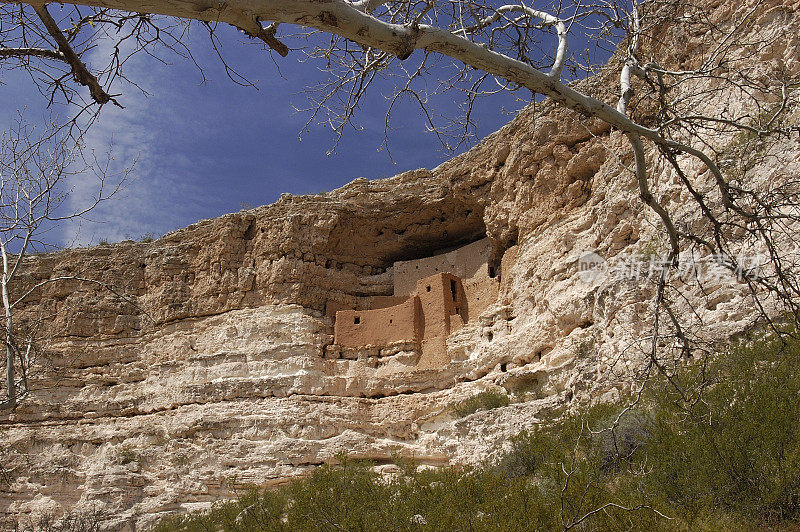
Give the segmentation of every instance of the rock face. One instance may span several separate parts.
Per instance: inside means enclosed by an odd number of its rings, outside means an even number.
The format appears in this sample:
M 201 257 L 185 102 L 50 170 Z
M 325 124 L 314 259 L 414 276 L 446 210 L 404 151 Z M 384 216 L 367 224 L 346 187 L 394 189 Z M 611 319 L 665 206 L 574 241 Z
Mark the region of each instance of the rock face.
M 326 315 L 334 317 L 334 343 L 324 349 L 328 358 L 358 358 L 362 354 L 380 357 L 401 353 L 417 369 L 446 367 L 452 359 L 447 350 L 446 340 L 451 334 L 470 322 L 475 322 L 486 309 L 497 301 L 500 280 L 498 267 L 490 264 L 492 244 L 490 239 L 484 238 L 476 242 L 425 258 L 395 262 L 388 273 L 393 279 L 393 295 L 371 297 L 367 308 L 341 309 L 347 305 L 331 300 L 326 301 Z M 503 256 L 509 269 L 515 255 Z M 372 359 L 373 365 L 384 361 Z
M 24 285 L 60 275 L 81 275 L 114 287 L 114 292 L 81 282 L 53 283 L 34 293 L 23 311 L 27 317 L 47 316 L 44 326 L 52 340 L 35 376 L 35 392 L 14 412 L 0 414 L 0 512 L 8 518 L 98 508 L 110 529 L 141 527 L 168 513 L 191 509 L 234 494 L 238 485 L 277 485 L 343 453 L 384 463 L 401 454 L 431 465 L 473 463 L 496 455 L 510 435 L 552 419 L 570 406 L 591 400 L 615 401 L 628 390 L 640 356 L 639 341 L 649 333 L 653 282 L 646 276 L 585 275 L 580 262 L 593 250 L 613 269 L 633 262 L 643 266 L 664 241 L 657 218 L 641 205 L 633 176 L 625 169 L 631 158 L 624 138 L 604 125 L 547 104 L 522 111 L 512 122 L 468 152 L 432 170 L 418 170 L 375 182 L 360 178 L 335 191 L 319 196 L 285 196 L 273 205 L 203 221 L 150 243 L 127 242 L 36 257 L 26 263 Z M 368 356 L 332 358 L 324 356 L 335 331 L 325 303 L 367 309 L 375 298 L 394 295 L 394 263 L 433 256 L 438 250 L 451 249 L 489 237 L 492 264 L 501 271 L 497 300 L 446 338 L 446 363 L 426 369 L 400 347 L 378 365 Z M 746 327 L 752 315 L 748 290 L 734 279 L 722 278 L 709 285 L 685 287 L 686 313 L 695 312 L 709 338 L 724 338 Z M 509 406 L 454 419 L 448 406 L 486 388 L 504 388 L 518 399 Z M 695 219 L 684 190 L 666 168 L 653 167 L 653 192 L 685 223 Z M 777 180 L 800 176 L 798 143 L 786 139 L 754 174 Z M 797 5 L 768 1 L 752 31 L 773 27 L 776 9 L 785 28 L 797 28 Z M 788 72 L 798 72 L 798 31 L 786 31 L 781 53 L 764 59 L 765 69 L 778 62 Z M 699 166 L 690 179 L 708 179 Z

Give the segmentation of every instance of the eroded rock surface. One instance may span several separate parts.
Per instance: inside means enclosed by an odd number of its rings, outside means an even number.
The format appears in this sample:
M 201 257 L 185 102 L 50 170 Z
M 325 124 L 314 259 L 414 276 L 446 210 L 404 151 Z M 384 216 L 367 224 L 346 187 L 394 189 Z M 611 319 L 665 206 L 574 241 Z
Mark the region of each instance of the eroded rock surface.
M 613 268 L 634 260 L 643 264 L 664 243 L 657 218 L 642 206 L 629 165 L 630 154 L 624 138 L 601 123 L 546 104 L 522 111 L 515 120 L 468 152 L 432 170 L 419 170 L 380 180 L 357 179 L 341 189 L 319 196 L 285 196 L 273 205 L 203 221 L 150 243 L 127 242 L 36 257 L 27 262 L 23 285 L 61 275 L 82 275 L 115 287 L 114 292 L 83 282 L 53 283 L 34 293 L 24 309 L 28 317 L 43 315 L 53 343 L 35 378 L 35 392 L 14 412 L 0 415 L 0 512 L 14 518 L 38 513 L 100 508 L 111 528 L 140 527 L 167 513 L 195 508 L 233 494 L 236 485 L 277 485 L 343 453 L 383 463 L 401 454 L 431 465 L 478 462 L 494 456 L 513 433 L 550 420 L 574 405 L 591 400 L 615 401 L 627 392 L 650 326 L 652 283 L 642 278 L 603 276 L 586 280 L 578 264 L 587 251 L 596 251 Z M 402 346 L 371 364 L 372 357 L 325 358 L 325 347 L 333 342 L 333 319 L 325 314 L 326 301 L 363 308 L 372 297 L 393 295 L 393 262 L 425 257 L 487 236 L 492 241 L 494 262 L 502 270 L 497 301 L 446 338 L 449 363 L 433 369 L 421 369 Z M 696 312 L 709 338 L 722 339 L 746 327 L 753 315 L 748 291 L 733 278 L 686 288 L 684 312 Z M 673 174 L 661 167 L 652 169 L 653 188 L 662 203 L 687 224 L 697 216 Z M 505 389 L 518 399 L 510 406 L 455 419 L 448 406 L 487 388 Z M 775 181 L 800 175 L 800 151 L 795 140 L 785 140 L 754 174 Z M 782 52 L 764 58 L 764 67 L 797 72 L 798 32 L 787 31 Z M 779 8 L 782 27 L 796 27 L 796 4 L 768 2 L 752 31 L 770 29 Z M 689 178 L 702 181 L 709 176 L 699 164 Z

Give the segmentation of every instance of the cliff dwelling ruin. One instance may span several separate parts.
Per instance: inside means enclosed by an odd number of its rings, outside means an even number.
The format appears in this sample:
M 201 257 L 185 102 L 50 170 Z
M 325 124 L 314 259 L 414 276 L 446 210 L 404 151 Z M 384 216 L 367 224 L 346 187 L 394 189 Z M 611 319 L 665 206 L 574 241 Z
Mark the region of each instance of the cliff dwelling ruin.
M 387 356 L 403 351 L 416 353 L 416 368 L 439 368 L 450 362 L 446 346 L 447 336 L 474 320 L 490 305 L 496 302 L 500 288 L 501 273 L 496 266 L 491 265 L 492 247 L 490 239 L 483 239 L 443 253 L 419 259 L 394 262 L 392 269 L 393 281 L 393 296 L 374 296 L 359 308 L 347 308 L 333 301 L 327 301 L 325 315 L 334 318 L 334 343 L 326 347 L 325 355 L 331 358 L 354 358 L 364 353 L 376 356 Z M 510 266 L 514 253 L 506 252 L 499 269 L 504 270 Z

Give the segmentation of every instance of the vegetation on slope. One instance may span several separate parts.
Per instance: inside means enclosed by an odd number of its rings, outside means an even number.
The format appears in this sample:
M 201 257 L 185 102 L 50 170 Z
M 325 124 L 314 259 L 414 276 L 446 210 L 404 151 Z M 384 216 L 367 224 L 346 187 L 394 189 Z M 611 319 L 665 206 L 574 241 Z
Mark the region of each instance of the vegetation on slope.
M 510 405 L 510 399 L 505 393 L 494 390 L 488 390 L 479 393 L 451 406 L 451 411 L 455 417 L 462 418 L 481 410 L 489 410 Z
M 500 460 L 474 469 L 419 470 L 410 463 L 400 461 L 401 473 L 387 477 L 371 471 L 369 463 L 347 460 L 338 465 L 320 467 L 310 478 L 296 481 L 279 490 L 253 490 L 233 502 L 220 502 L 209 511 L 161 521 L 155 531 L 370 530 L 621 530 L 741 530 L 797 524 L 800 515 L 800 340 L 767 338 L 725 351 L 712 361 L 691 363 L 673 380 L 654 381 L 646 396 L 633 408 L 622 413 L 624 406 L 598 405 L 530 433 L 518 434 Z

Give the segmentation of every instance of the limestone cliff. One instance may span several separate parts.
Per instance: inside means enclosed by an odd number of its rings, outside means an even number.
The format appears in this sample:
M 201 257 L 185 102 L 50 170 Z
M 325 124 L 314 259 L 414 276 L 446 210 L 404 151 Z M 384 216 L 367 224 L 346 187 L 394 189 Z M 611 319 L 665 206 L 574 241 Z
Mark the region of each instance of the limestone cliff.
M 14 412 L 0 416 L 0 512 L 9 515 L 100 508 L 112 528 L 141 526 L 166 513 L 194 508 L 233 494 L 236 486 L 279 484 L 343 453 L 386 464 L 399 454 L 432 465 L 478 462 L 497 453 L 511 434 L 553 418 L 564 409 L 591 398 L 613 401 L 628 385 L 637 361 L 636 339 L 648 332 L 652 283 L 610 276 L 587 280 L 579 274 L 578 259 L 592 249 L 610 261 L 647 256 L 662 239 L 657 218 L 641 205 L 633 176 L 626 170 L 630 155 L 623 137 L 603 124 L 545 103 L 523 110 L 512 122 L 468 152 L 432 170 L 417 170 L 382 180 L 357 179 L 340 189 L 318 196 L 284 196 L 275 204 L 203 221 L 148 243 L 130 241 L 36 257 L 27 262 L 24 283 L 77 272 L 117 288 L 115 293 L 82 282 L 54 283 L 35 293 L 24 309 L 30 315 L 45 315 L 52 341 L 36 379 L 35 392 Z M 326 358 L 325 347 L 333 342 L 333 319 L 324 313 L 328 300 L 356 308 L 375 296 L 392 296 L 393 263 L 432 255 L 488 236 L 496 264 L 515 245 L 500 283 L 498 300 L 447 338 L 448 364 L 427 370 L 408 363 L 370 364 L 368 357 Z M 685 292 L 713 338 L 723 338 L 745 327 L 752 314 L 745 287 L 732 280 Z M 448 407 L 454 402 L 493 386 L 518 391 L 519 403 L 455 420 Z M 696 215 L 685 206 L 686 194 L 666 168 L 653 168 L 654 186 L 662 202 L 687 221 Z M 800 151 L 795 141 L 773 147 L 780 160 L 759 171 L 771 179 L 800 175 Z M 771 28 L 777 15 L 784 27 L 797 28 L 797 3 L 767 2 L 752 31 Z M 787 31 L 782 51 L 766 58 L 796 71 L 799 53 L 797 31 Z

